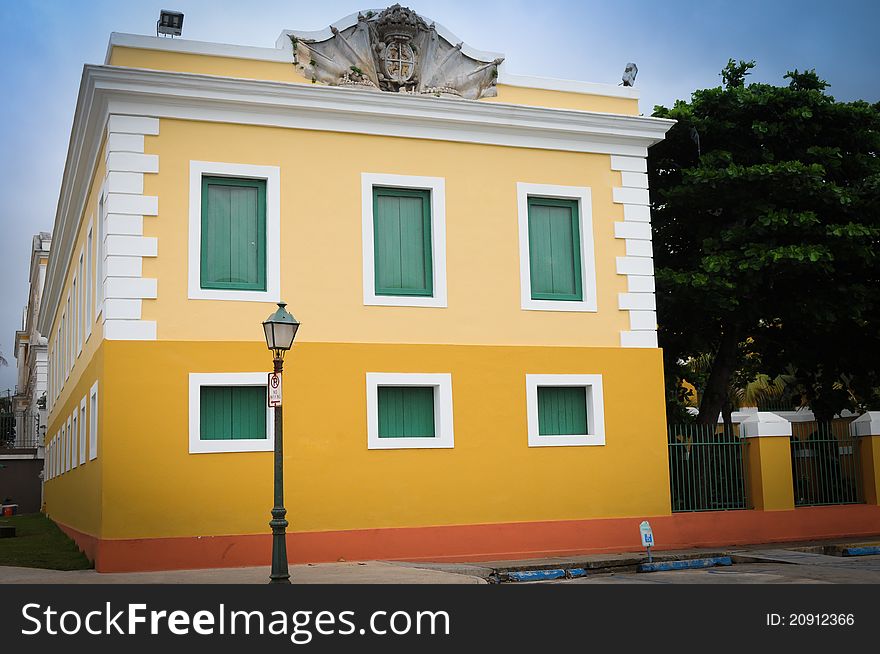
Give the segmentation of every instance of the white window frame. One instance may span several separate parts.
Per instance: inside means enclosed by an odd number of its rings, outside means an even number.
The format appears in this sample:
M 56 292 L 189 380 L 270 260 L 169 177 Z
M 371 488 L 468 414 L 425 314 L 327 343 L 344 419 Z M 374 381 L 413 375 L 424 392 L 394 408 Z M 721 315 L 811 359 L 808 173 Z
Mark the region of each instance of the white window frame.
M 106 181 L 102 186 L 99 195 L 97 211 L 97 227 L 96 252 L 94 274 L 94 289 L 95 301 L 94 318 L 96 321 L 101 314 L 103 309 L 104 293 L 103 283 L 105 264 L 106 213 Z
M 371 372 L 366 374 L 367 421 L 368 449 L 372 450 L 399 449 L 446 449 L 454 447 L 453 407 L 452 394 L 452 376 L 448 373 L 385 373 Z M 378 386 L 429 386 L 434 388 L 434 407 L 435 437 L 416 437 L 380 438 L 378 420 Z
M 528 447 L 565 446 L 605 446 L 604 400 L 602 374 L 526 374 L 526 391 L 528 434 Z M 586 391 L 588 435 L 543 435 L 539 434 L 538 387 L 586 387 Z
M 85 395 L 81 401 L 79 407 L 79 464 L 84 465 L 87 460 L 87 399 Z
M 89 421 L 90 425 L 89 442 L 89 460 L 95 460 L 98 456 L 98 442 L 99 390 L 98 386 L 99 382 L 96 381 L 91 388 L 89 394 Z
M 65 451 L 64 453 L 65 461 L 64 469 L 66 473 L 71 470 L 72 434 L 71 425 L 72 415 L 67 418 L 66 428 Z
M 85 256 L 84 249 L 80 249 L 77 278 L 78 282 L 75 301 L 76 309 L 77 358 L 81 355 L 83 343 L 83 332 L 84 334 L 83 324 L 86 313 L 83 300 L 84 288 L 89 285 L 84 275 Z
M 374 173 L 361 173 L 362 206 L 363 305 L 425 307 L 446 308 L 447 304 L 445 178 Z M 376 186 L 421 190 L 429 190 L 431 199 L 431 236 L 433 275 L 433 295 L 429 297 L 376 295 L 375 290 L 375 262 L 373 200 L 373 190 Z
M 71 445 L 70 468 L 72 469 L 77 467 L 79 463 L 78 451 L 79 435 L 78 407 L 74 407 L 73 411 L 70 418 L 72 427 L 71 434 Z
M 192 160 L 190 164 L 189 196 L 188 263 L 188 299 L 224 300 L 259 302 L 279 302 L 281 293 L 280 254 L 280 168 L 275 166 L 199 161 Z M 202 177 L 209 176 L 264 180 L 266 184 L 266 291 L 225 289 L 202 289 L 200 275 L 201 259 Z
M 582 312 L 598 312 L 597 297 L 595 250 L 592 215 L 591 189 L 587 187 L 566 186 L 517 182 L 517 195 L 521 289 L 521 308 L 526 310 Z M 528 201 L 530 197 L 574 200 L 578 202 L 581 260 L 582 300 L 577 301 L 532 299 L 531 283 L 528 217 Z
M 85 334 L 84 335 L 84 343 L 87 343 L 91 335 L 94 318 L 93 311 L 94 286 L 93 282 L 94 276 L 92 265 L 94 260 L 93 251 L 94 244 L 93 227 L 93 217 L 89 222 L 87 230 L 86 255 L 86 270 L 83 285 L 85 296 L 84 321 Z
M 200 410 L 201 386 L 259 386 L 266 387 L 268 382 L 268 374 L 264 372 L 237 372 L 235 373 L 189 373 L 189 454 L 247 452 L 267 452 L 274 451 L 274 410 L 270 409 L 266 402 L 267 421 L 266 419 L 267 434 L 265 439 L 207 440 L 201 440 Z

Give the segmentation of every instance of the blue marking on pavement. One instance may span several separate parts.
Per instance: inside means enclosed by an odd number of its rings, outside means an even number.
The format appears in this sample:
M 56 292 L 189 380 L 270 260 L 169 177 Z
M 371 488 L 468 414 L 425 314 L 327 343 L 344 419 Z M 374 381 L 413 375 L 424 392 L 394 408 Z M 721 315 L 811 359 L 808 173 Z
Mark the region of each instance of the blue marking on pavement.
M 549 570 L 536 570 L 513 572 L 508 573 L 508 576 L 511 581 L 536 581 L 557 579 L 565 577 L 565 569 L 551 569 Z
M 728 566 L 732 565 L 732 559 L 728 556 L 722 556 L 716 557 L 673 561 L 646 563 L 640 564 L 638 568 L 638 572 L 652 572 L 707 568 L 718 566 Z
M 842 556 L 858 556 L 875 555 L 880 554 L 880 546 L 865 546 L 863 547 L 851 547 L 842 549 Z

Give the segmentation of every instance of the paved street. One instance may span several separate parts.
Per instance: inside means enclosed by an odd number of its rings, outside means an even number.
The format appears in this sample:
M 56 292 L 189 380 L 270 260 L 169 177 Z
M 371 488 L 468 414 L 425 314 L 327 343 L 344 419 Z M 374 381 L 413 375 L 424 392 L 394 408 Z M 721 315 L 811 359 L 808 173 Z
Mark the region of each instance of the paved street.
M 649 573 L 599 574 L 577 579 L 552 581 L 539 583 L 590 584 L 798 584 L 811 583 L 834 584 L 845 583 L 868 584 L 880 584 L 880 555 L 848 558 L 779 550 L 767 550 L 779 556 L 767 554 L 767 562 L 755 563 L 737 563 L 729 567 Z M 765 551 L 749 552 L 750 558 L 762 555 Z M 780 562 L 781 558 L 788 558 L 791 562 Z

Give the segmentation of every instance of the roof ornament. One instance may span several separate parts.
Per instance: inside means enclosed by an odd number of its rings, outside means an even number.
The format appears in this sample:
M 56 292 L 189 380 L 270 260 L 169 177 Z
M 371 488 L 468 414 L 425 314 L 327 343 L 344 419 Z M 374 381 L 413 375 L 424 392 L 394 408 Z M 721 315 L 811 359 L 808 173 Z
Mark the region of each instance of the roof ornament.
M 294 63 L 301 72 L 315 83 L 410 94 L 475 99 L 496 96 L 497 67 L 504 61 L 502 57 L 484 60 L 465 54 L 462 43 L 454 44 L 441 34 L 434 23 L 429 24 L 413 10 L 396 4 L 377 14 L 371 11 L 359 13 L 355 24 L 342 28 L 331 25 L 328 36 L 312 38 L 290 34 L 294 53 Z
M 638 73 L 638 66 L 634 63 L 630 62 L 626 65 L 622 80 L 622 85 L 626 87 L 633 87 L 635 82 L 636 77 Z

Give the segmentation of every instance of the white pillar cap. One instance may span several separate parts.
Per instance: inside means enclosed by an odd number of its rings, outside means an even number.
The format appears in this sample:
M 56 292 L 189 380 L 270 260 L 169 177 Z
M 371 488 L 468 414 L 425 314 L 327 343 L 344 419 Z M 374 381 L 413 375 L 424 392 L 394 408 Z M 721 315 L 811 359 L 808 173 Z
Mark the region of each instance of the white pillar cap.
M 851 435 L 856 437 L 861 436 L 880 436 L 880 411 L 868 411 L 849 424 L 850 431 Z
M 762 437 L 791 436 L 792 432 L 791 423 L 783 417 L 771 412 L 763 412 L 759 411 L 746 418 L 741 424 L 741 432 L 744 437 Z

